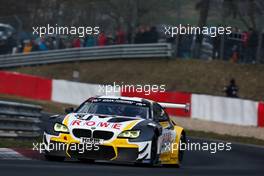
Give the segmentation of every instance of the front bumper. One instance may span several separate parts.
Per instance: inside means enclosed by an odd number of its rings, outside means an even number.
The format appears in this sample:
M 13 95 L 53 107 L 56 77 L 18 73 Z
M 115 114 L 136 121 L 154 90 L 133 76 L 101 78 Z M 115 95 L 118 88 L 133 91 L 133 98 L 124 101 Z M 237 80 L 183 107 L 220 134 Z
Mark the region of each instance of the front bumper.
M 61 156 L 72 158 L 82 159 L 83 158 L 87 159 L 102 160 L 121 161 L 132 162 L 136 162 L 141 161 L 141 158 L 147 159 L 148 151 L 146 146 L 150 146 L 149 141 L 137 143 L 129 143 L 127 139 L 116 139 L 108 143 L 107 142 L 102 145 L 98 145 L 98 147 L 94 148 L 77 147 L 75 146 L 80 146 L 81 144 L 80 142 L 72 138 L 70 134 L 62 134 L 62 133 L 58 136 L 53 136 L 45 133 L 43 137 L 46 146 L 53 145 L 52 149 L 54 150 L 46 150 L 45 153 L 46 155 Z M 63 146 L 58 149 L 54 145 Z
M 127 148 L 108 146 L 104 145 L 100 145 L 99 148 L 99 150 L 89 150 L 81 151 L 81 152 L 78 150 L 68 150 L 69 155 L 74 158 L 85 158 L 97 160 L 106 160 L 125 161 L 136 161 L 136 160 L 138 157 L 138 148 Z

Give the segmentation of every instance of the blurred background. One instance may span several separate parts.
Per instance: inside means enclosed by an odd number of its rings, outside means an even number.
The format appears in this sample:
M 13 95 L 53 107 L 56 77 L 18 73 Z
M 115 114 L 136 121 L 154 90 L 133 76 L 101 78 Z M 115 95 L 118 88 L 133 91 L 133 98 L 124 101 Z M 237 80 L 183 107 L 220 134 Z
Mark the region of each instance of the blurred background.
M 239 63 L 263 63 L 263 42 L 263 14 L 264 6 L 262 0 L 195 0 L 191 1 L 177 0 L 169 0 L 165 1 L 155 0 L 140 1 L 140 0 L 54 0 L 41 0 L 37 1 L 31 0 L 8 0 L 10 1 L 1 0 L 0 13 L 0 54 L 20 53 L 76 47 L 89 47 L 99 45 L 108 45 L 119 44 L 167 42 L 173 44 L 173 56 L 184 59 L 189 58 L 203 59 L 207 60 L 212 59 L 217 59 Z M 32 27 L 41 26 L 46 26 L 46 24 L 64 26 L 99 26 L 101 33 L 99 36 L 87 36 L 83 38 L 79 38 L 74 36 L 63 36 L 47 35 L 41 38 L 32 35 Z M 180 24 L 198 26 L 232 26 L 232 34 L 225 36 L 218 36 L 214 38 L 209 36 L 181 35 L 170 38 L 164 35 L 164 26 L 176 26 Z

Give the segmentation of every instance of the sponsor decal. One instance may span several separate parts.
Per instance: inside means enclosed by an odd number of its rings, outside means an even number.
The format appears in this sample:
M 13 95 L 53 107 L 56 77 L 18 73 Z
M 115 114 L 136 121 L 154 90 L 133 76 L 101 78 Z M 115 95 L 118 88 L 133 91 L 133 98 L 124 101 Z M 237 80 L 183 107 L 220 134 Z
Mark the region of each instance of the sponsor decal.
M 164 133 L 163 137 L 163 141 L 161 142 L 171 142 L 172 140 L 172 136 L 170 132 L 166 133 Z
M 94 103 L 98 102 L 113 103 L 129 104 L 131 105 L 142 106 L 144 107 L 148 105 L 147 104 L 142 102 L 133 101 L 129 100 L 116 99 L 100 98 L 96 98 L 94 99 L 93 99 L 90 101 Z
M 81 120 L 73 120 L 70 125 L 73 126 L 81 126 L 94 127 L 109 128 L 121 130 L 122 124 L 118 123 L 102 122 L 89 121 Z
M 170 146 L 172 141 L 172 136 L 171 132 L 167 132 L 165 133 L 164 133 L 162 138 L 161 145 L 161 153 L 170 152 L 171 150 Z

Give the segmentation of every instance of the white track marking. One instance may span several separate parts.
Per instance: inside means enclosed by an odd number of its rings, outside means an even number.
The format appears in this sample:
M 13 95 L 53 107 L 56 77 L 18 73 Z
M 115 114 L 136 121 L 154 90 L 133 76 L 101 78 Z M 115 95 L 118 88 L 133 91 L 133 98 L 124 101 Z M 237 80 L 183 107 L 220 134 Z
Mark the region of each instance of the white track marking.
M 6 148 L 0 148 L 0 160 L 30 160 L 30 159 L 26 157 L 12 149 Z

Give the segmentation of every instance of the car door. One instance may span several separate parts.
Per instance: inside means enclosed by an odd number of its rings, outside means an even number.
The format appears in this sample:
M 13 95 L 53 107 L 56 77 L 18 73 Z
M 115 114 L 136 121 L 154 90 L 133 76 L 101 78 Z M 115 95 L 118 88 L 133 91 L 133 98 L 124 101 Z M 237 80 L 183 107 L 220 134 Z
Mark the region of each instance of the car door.
M 154 105 L 153 103 L 154 120 L 158 122 L 162 127 L 162 133 L 159 138 L 158 145 L 158 150 L 160 154 L 164 154 L 166 153 L 170 154 L 172 148 L 171 147 L 173 144 L 176 135 L 173 124 L 171 122 L 168 115 L 162 107 L 157 103 L 155 103 Z

